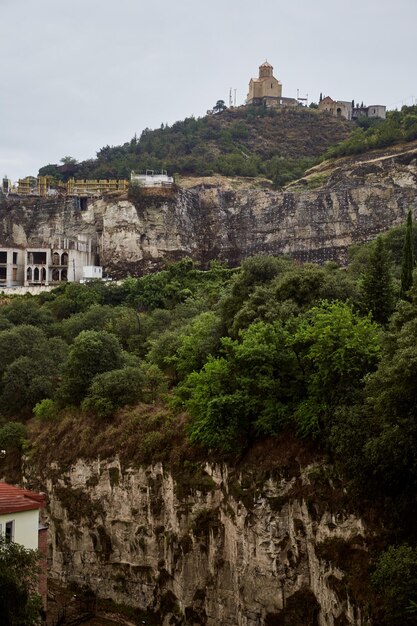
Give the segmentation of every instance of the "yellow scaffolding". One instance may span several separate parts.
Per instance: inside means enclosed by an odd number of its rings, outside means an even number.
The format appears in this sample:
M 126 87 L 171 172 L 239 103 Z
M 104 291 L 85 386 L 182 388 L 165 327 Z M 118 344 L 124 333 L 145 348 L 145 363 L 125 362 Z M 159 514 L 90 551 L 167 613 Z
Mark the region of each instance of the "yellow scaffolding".
M 37 194 L 41 196 L 46 196 L 47 194 L 48 189 L 47 178 L 46 176 L 39 176 L 37 179 Z
M 126 191 L 128 188 L 128 181 L 124 179 L 98 180 L 75 180 L 74 178 L 70 178 L 67 182 L 67 194 L 73 196 L 83 196 L 100 195 L 114 191 Z
M 46 176 L 40 176 L 37 178 L 30 176 L 26 177 L 26 178 L 18 180 L 17 193 L 20 195 L 36 195 L 43 196 L 47 195 L 48 188 Z

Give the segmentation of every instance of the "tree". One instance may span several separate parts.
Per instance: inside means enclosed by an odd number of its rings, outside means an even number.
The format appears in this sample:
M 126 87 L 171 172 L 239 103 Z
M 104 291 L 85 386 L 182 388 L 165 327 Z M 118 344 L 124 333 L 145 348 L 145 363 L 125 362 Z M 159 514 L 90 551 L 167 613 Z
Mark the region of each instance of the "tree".
M 390 546 L 379 558 L 371 578 L 374 588 L 379 594 L 385 611 L 386 623 L 390 626 L 404 626 L 408 624 L 416 624 L 415 605 L 417 601 L 417 551 L 408 545 L 404 544 L 397 546 Z
M 120 369 L 116 369 L 99 374 L 95 376 L 92 382 L 87 395 L 82 404 L 83 409 L 87 411 L 92 411 L 102 418 L 110 417 L 114 413 L 117 408 L 127 405 L 133 405 L 141 399 L 144 383 L 144 376 L 140 368 L 128 367 Z
M 371 253 L 368 266 L 363 279 L 362 288 L 363 298 L 366 309 L 371 312 L 374 320 L 382 324 L 387 323 L 394 309 L 394 295 L 388 255 L 383 239 L 379 236 Z
M 407 220 L 406 231 L 403 249 L 401 273 L 401 290 L 400 295 L 404 300 L 413 283 L 414 254 L 413 251 L 413 234 L 412 213 L 411 208 L 408 212 Z
M 35 550 L 29 550 L 14 542 L 8 542 L 0 536 L 0 613 L 2 626 L 34 626 L 40 624 L 41 597 L 34 590 L 37 586 L 39 553 Z
M 63 380 L 59 392 L 61 401 L 68 404 L 78 404 L 85 396 L 94 377 L 98 374 L 115 369 L 120 369 L 123 365 L 123 355 L 121 347 L 116 337 L 105 331 L 88 330 L 80 333 L 76 338 L 69 351 L 68 357 L 63 369 Z
M 296 414 L 301 432 L 306 435 L 314 435 L 324 430 L 327 434 L 337 406 L 352 403 L 363 384 L 363 378 L 369 372 L 374 370 L 377 364 L 380 352 L 380 332 L 376 324 L 368 317 L 361 317 L 353 311 L 349 304 L 336 301 L 331 303 L 324 301 L 318 306 L 310 309 L 296 331 L 293 345 L 307 380 L 307 398 L 299 406 Z
M 9 422 L 0 427 L 0 449 L 3 449 L 7 451 L 20 451 L 25 443 L 26 435 L 26 429 L 25 425 L 19 422 Z
M 73 157 L 69 156 L 65 156 L 61 158 L 60 161 L 63 165 L 75 165 L 79 162 Z
M 0 409 L 3 415 L 26 417 L 30 416 L 32 409 L 36 403 L 52 395 L 54 391 L 54 386 L 50 376 L 48 376 L 48 368 L 42 369 L 40 361 L 34 363 L 32 359 L 26 356 L 21 356 L 13 361 L 6 370 L 2 378 L 2 392 L 0 396 Z
M 227 450 L 237 450 L 246 445 L 255 434 L 277 434 L 287 422 L 294 408 L 294 402 L 298 397 L 300 382 L 300 372 L 294 352 L 291 348 L 288 333 L 281 323 L 271 324 L 256 322 L 241 333 L 239 340 L 223 339 L 222 343 L 225 356 L 217 359 L 210 358 L 201 371 L 191 373 L 177 389 L 176 394 L 188 410 L 191 416 L 189 431 L 191 441 L 210 447 L 215 447 Z
M 223 112 L 227 107 L 225 104 L 224 100 L 218 100 L 214 106 L 213 109 L 214 112 L 219 113 Z

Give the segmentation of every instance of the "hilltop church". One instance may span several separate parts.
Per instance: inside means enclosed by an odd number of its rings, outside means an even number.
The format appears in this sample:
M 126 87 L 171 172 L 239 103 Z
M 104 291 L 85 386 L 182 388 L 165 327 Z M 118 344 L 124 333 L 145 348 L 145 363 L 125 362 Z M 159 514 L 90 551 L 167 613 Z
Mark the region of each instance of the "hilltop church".
M 297 100 L 293 98 L 282 98 L 282 83 L 273 76 L 273 66 L 266 61 L 259 66 L 259 78 L 251 78 L 249 85 L 249 90 L 246 102 L 247 105 L 262 105 L 268 107 L 291 106 L 297 106 Z

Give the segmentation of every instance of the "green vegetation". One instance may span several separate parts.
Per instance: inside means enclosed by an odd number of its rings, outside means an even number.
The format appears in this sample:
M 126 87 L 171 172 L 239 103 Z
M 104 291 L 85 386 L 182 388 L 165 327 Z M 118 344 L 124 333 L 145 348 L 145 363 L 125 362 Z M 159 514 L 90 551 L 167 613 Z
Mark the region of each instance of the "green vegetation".
M 332 158 L 363 153 L 373 149 L 386 148 L 392 145 L 403 142 L 408 142 L 417 139 L 417 106 L 403 106 L 401 111 L 389 111 L 385 120 L 376 119 L 370 120 L 367 118 L 357 120 L 359 127 L 353 132 L 349 138 L 336 145 L 329 148 L 325 154 L 325 158 Z
M 413 284 L 414 254 L 413 251 L 413 234 L 412 215 L 412 211 L 409 209 L 407 220 L 407 227 L 403 250 L 402 266 L 401 271 L 401 296 L 405 298 Z
M 280 186 L 302 175 L 307 168 L 312 166 L 323 152 L 337 141 L 347 138 L 353 127 L 352 123 L 321 115 L 312 109 L 290 110 L 277 110 L 260 107 L 241 107 L 235 110 L 224 110 L 224 102 L 219 99 L 214 108 L 215 114 L 196 119 L 191 117 L 170 126 L 162 124 L 159 129 L 151 130 L 147 128 L 141 133 L 140 138 L 134 137 L 122 146 L 105 146 L 97 152 L 96 158 L 77 164 L 76 178 L 129 178 L 132 170 L 139 172 L 148 169 L 167 170 L 169 174 L 208 176 L 214 174 L 249 177 L 265 176 L 273 181 L 276 186 Z M 46 165 L 39 170 L 39 174 L 53 177 L 59 182 L 68 176 L 56 165 Z
M 36 587 L 37 580 L 39 553 L 35 550 L 28 550 L 15 542 L 6 542 L 4 538 L 0 538 L 0 612 L 2 626 L 35 626 L 41 623 L 40 617 L 41 599 L 39 595 L 33 591 Z
M 118 284 L 92 283 L 85 285 L 68 284 L 38 297 L 16 297 L 0 308 L 0 447 L 17 455 L 22 449 L 45 462 L 57 456 L 63 463 L 72 462 L 74 455 L 106 457 L 118 450 L 123 463 L 161 461 L 176 468 L 181 489 L 207 489 L 206 478 L 198 475 L 202 456 L 233 459 L 272 440 L 271 451 L 283 437 L 303 440 L 327 458 L 333 478 L 344 482 L 348 497 L 376 509 L 386 532 L 371 557 L 372 594 L 366 599 L 380 626 L 413 622 L 417 600 L 414 589 L 417 536 L 415 531 L 417 475 L 417 402 L 415 381 L 417 377 L 417 288 L 411 283 L 405 300 L 401 297 L 403 249 L 415 249 L 415 232 L 409 223 L 380 236 L 375 242 L 353 249 L 349 267 L 343 270 L 334 263 L 297 265 L 288 259 L 258 256 L 245 260 L 239 269 L 230 269 L 216 262 L 203 272 L 188 258 L 160 272 Z M 28 449 L 26 427 L 36 446 Z M 77 431 L 77 449 L 71 444 Z

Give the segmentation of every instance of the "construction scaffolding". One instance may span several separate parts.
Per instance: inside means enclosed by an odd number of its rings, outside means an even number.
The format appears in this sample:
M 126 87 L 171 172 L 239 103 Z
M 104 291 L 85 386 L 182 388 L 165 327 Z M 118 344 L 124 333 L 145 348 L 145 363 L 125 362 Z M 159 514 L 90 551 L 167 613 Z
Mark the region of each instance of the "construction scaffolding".
M 19 179 L 17 186 L 17 191 L 18 195 L 29 195 L 46 196 L 48 192 L 47 176 L 40 176 L 36 178 L 31 176 L 29 176 L 23 179 Z
M 75 180 L 74 178 L 70 178 L 67 182 L 67 194 L 71 196 L 98 196 L 115 191 L 126 191 L 128 188 L 128 181 L 123 179 L 99 180 Z

